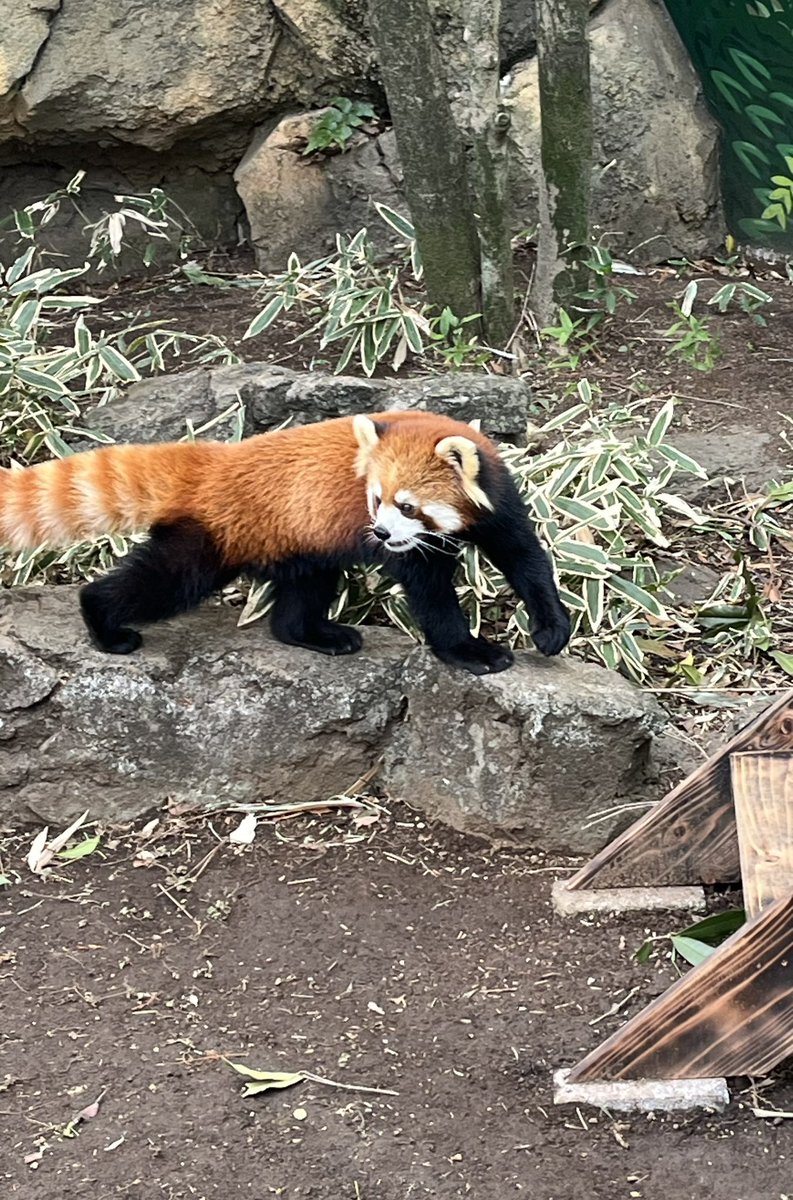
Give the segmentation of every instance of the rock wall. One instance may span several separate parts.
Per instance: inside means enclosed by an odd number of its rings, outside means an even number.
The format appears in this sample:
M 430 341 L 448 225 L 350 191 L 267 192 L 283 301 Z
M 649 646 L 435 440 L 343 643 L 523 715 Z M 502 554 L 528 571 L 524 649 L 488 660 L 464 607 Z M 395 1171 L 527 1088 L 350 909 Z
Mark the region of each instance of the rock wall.
M 394 630 L 367 628 L 362 653 L 337 660 L 273 642 L 263 622 L 239 630 L 230 609 L 210 606 L 178 621 L 148 629 L 143 650 L 127 659 L 104 655 L 90 648 L 79 616 L 75 587 L 0 592 L 0 811 L 3 825 L 37 819 L 61 826 L 88 807 L 93 818 L 130 821 L 169 800 L 191 806 L 292 799 L 320 800 L 347 789 L 383 757 L 383 782 L 390 794 L 472 833 L 562 853 L 593 853 L 624 823 L 618 816 L 588 827 L 587 816 L 641 787 L 652 737 L 664 723 L 653 698 L 605 669 L 571 660 L 549 661 L 523 651 L 510 671 L 481 680 L 450 670 Z
M 246 365 L 196 369 L 180 375 L 163 375 L 130 386 L 118 400 L 92 411 L 86 419 L 90 427 L 120 442 L 148 442 L 178 440 L 186 433 L 186 419 L 196 428 L 226 412 L 238 399 L 245 407 L 244 436 L 272 429 L 287 420 L 295 424 L 387 409 L 429 409 L 461 421 L 480 420 L 485 434 L 516 444 L 524 444 L 530 414 L 532 393 L 526 379 L 485 374 L 460 373 L 384 381 L 332 375 L 321 372 L 297 372 L 267 363 L 251 363 Z M 221 439 L 232 431 L 231 419 L 227 428 L 216 426 L 213 435 Z
M 113 206 L 111 196 L 162 187 L 190 217 L 195 238 L 208 244 L 235 244 L 240 222 L 250 222 L 261 266 L 279 268 L 292 248 L 304 256 L 325 251 L 336 230 L 351 232 L 373 219 L 371 199 L 399 204 L 400 170 L 392 136 L 359 139 L 351 154 L 306 165 L 292 145 L 295 110 L 315 110 L 338 93 L 383 99 L 376 66 L 366 35 L 365 5 L 359 0 L 178 0 L 166 6 L 151 0 L 2 0 L 3 50 L 0 60 L 0 214 L 44 196 L 83 167 L 88 172 L 79 212 L 67 208 L 50 230 L 50 245 L 80 259 L 80 228 Z M 675 253 L 695 255 L 714 249 L 721 237 L 714 126 L 705 113 L 695 77 L 673 27 L 655 0 L 606 0 L 592 22 L 592 45 L 597 114 L 596 218 L 619 251 L 644 241 L 646 260 Z M 502 60 L 513 118 L 516 231 L 534 222 L 537 127 L 536 63 L 526 61 L 534 50 L 534 4 L 525 0 L 505 0 L 502 17 Z M 456 28 L 448 1 L 433 4 L 439 31 Z M 285 113 L 293 124 L 278 126 Z

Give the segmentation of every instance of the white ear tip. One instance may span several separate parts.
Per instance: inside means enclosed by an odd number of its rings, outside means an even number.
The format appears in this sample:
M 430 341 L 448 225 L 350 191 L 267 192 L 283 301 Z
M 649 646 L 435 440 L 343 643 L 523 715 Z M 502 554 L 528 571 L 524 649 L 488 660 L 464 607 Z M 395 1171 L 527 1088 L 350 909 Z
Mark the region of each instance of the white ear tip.
M 379 433 L 377 425 L 372 419 L 364 414 L 355 414 L 352 419 L 352 427 L 354 436 L 362 450 L 372 450 L 379 442 Z

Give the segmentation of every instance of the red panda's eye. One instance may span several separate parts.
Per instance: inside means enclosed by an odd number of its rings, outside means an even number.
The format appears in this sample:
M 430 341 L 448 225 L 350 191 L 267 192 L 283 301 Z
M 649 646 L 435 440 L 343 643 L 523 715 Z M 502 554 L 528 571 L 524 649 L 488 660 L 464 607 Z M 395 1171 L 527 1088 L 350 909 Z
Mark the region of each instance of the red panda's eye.
M 415 505 L 408 503 L 403 503 L 398 506 L 400 513 L 404 516 L 409 518 L 414 516 L 417 510 Z

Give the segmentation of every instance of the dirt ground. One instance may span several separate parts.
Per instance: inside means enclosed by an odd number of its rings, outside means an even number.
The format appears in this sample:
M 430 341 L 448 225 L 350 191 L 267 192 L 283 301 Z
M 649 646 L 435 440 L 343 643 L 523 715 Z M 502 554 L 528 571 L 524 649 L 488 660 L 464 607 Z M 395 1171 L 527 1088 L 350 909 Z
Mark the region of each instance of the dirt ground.
M 778 1074 L 753 1094 L 747 1080 L 737 1080 L 728 1112 L 630 1118 L 551 1106 L 551 1069 L 571 1064 L 668 984 L 674 973 L 665 954 L 640 967 L 631 956 L 649 932 L 666 932 L 670 918 L 557 918 L 548 904 L 554 869 L 534 856 L 490 851 L 397 807 L 370 828 L 327 817 L 261 826 L 254 846 L 234 851 L 224 839 L 232 817 L 164 823 L 143 842 L 136 831 L 107 839 L 92 857 L 60 867 L 44 882 L 22 866 L 31 837 L 6 842 L 2 867 L 20 879 L 0 894 L 0 1178 L 5 1196 L 75 1198 L 310 1197 L 314 1200 L 403 1200 L 417 1196 L 500 1198 L 520 1194 L 540 1200 L 785 1200 L 792 1181 L 786 1123 L 752 1116 L 752 1104 L 793 1107 L 793 1073 Z M 346 1087 L 311 1082 L 245 1100 L 225 1057 L 256 1069 L 312 1072 Z M 70 1134 L 69 1122 L 101 1096 L 98 1113 Z

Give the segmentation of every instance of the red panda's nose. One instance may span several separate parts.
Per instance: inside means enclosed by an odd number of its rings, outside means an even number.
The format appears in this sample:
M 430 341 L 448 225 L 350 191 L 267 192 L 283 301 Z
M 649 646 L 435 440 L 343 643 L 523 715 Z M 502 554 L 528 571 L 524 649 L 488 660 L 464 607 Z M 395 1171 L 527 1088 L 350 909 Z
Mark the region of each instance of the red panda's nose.
M 374 526 L 372 531 L 375 536 L 383 542 L 387 542 L 391 536 L 391 531 L 381 526 Z

